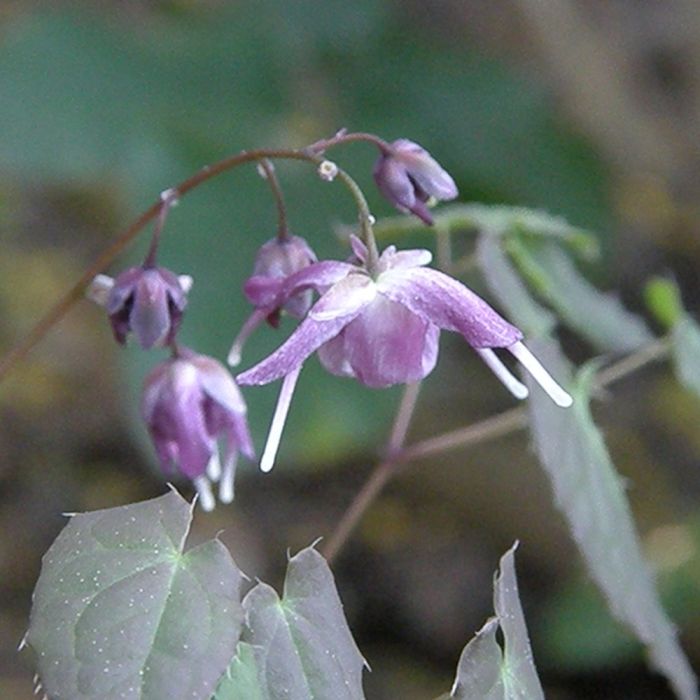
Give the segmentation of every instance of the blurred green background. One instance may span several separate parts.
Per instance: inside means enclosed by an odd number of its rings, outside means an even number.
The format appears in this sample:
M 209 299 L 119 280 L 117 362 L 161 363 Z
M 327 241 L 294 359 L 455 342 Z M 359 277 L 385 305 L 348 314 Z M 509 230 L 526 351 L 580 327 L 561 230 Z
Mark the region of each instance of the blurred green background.
M 674 273 L 690 308 L 697 308 L 700 210 L 700 7 L 692 2 L 485 0 L 323 0 L 37 3 L 5 0 L 0 9 L 0 348 L 7 351 L 118 231 L 166 189 L 204 165 L 245 147 L 305 145 L 342 127 L 421 142 L 455 176 L 463 200 L 546 208 L 600 234 L 606 259 L 592 274 L 603 286 L 619 288 L 633 309 L 642 306 L 640 286 L 651 273 Z M 369 698 L 431 698 L 448 689 L 461 648 L 491 612 L 491 576 L 500 555 L 517 537 L 521 591 L 538 666 L 549 698 L 670 698 L 669 692 L 645 670 L 640 650 L 610 619 L 584 573 L 523 434 L 416 465 L 394 482 L 373 507 L 334 568 L 351 626 L 374 671 L 365 678 Z M 100 311 L 83 302 L 7 380 L 0 393 L 0 698 L 31 698 L 31 654 L 17 655 L 42 555 L 64 522 L 60 513 L 118 505 L 164 492 L 135 410 L 141 377 L 160 355 L 116 348 Z M 368 473 L 386 434 L 398 393 L 371 391 L 323 374 L 312 360 L 301 376 L 279 464 L 270 476 L 243 467 L 235 503 L 197 520 L 195 540 L 219 531 L 244 571 L 279 585 L 287 546 L 295 550 L 330 532 Z M 700 661 L 700 477 L 699 402 L 679 388 L 662 365 L 621 384 L 596 410 L 618 468 L 629 481 L 631 502 L 668 605 L 694 663 Z M 221 359 L 249 310 L 239 292 L 258 246 L 274 234 L 275 212 L 264 182 L 249 167 L 210 182 L 185 198 L 167 222 L 161 262 L 196 279 L 182 333 L 185 342 Z M 441 364 L 425 385 L 411 440 L 462 425 L 508 407 L 511 401 L 460 339 L 443 335 Z M 352 202 L 339 185 L 323 183 L 303 164 L 278 165 L 294 232 L 307 237 L 320 255 L 343 256 L 332 226 L 354 220 Z M 358 144 L 335 152 L 332 157 L 359 179 L 377 216 L 394 213 L 372 188 L 372 149 Z M 258 446 L 264 435 L 278 386 L 246 391 Z M 244 368 L 272 349 L 292 326 L 260 331 L 246 351 Z M 590 349 L 566 336 L 571 355 L 581 360 Z M 147 246 L 147 235 L 129 253 L 134 260 Z M 433 247 L 429 233 L 409 243 Z

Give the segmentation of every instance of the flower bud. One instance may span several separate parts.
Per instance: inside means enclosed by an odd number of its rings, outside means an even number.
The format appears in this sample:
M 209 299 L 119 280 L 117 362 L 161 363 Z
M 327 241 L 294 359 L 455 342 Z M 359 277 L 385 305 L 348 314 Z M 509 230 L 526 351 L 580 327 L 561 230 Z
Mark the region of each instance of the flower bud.
M 211 482 L 219 482 L 219 497 L 222 502 L 232 502 L 234 490 L 233 483 L 238 451 L 250 459 L 254 459 L 254 450 L 246 419 L 246 405 L 230 373 L 217 360 L 182 349 L 177 357 L 163 362 L 152 371 L 145 381 L 142 405 L 142 413 L 155 447 L 162 468 L 167 475 L 176 470 L 191 480 L 197 490 L 203 509 L 210 510 L 215 506 L 211 490 Z M 219 440 L 224 440 L 223 460 L 219 452 Z
M 176 276 L 173 272 L 161 267 L 133 267 L 124 271 L 113 280 L 105 275 L 97 275 L 88 292 L 88 296 L 107 309 L 115 338 L 119 343 L 124 344 L 129 333 L 133 331 L 140 345 L 145 349 L 165 345 L 173 340 L 179 327 L 184 309 L 187 303 L 186 295 L 192 284 L 192 279 L 188 276 Z
M 271 316 L 278 310 L 270 307 L 277 295 L 279 289 L 286 278 L 317 261 L 316 255 L 305 240 L 301 237 L 292 235 L 283 239 L 273 238 L 261 246 L 256 257 L 253 274 L 244 284 L 244 292 L 251 303 L 259 309 L 268 309 Z M 310 291 L 303 291 L 286 300 L 281 308 L 295 318 L 302 318 L 311 306 L 312 297 Z M 275 319 L 267 317 L 274 324 Z
M 452 200 L 457 196 L 458 192 L 452 177 L 435 161 L 427 151 L 417 144 L 407 139 L 398 139 L 391 144 L 391 152 L 382 154 L 375 165 L 374 174 L 375 181 L 380 191 L 396 208 L 405 213 L 413 213 L 428 225 L 432 224 L 433 220 L 426 203 L 431 198 L 438 200 Z

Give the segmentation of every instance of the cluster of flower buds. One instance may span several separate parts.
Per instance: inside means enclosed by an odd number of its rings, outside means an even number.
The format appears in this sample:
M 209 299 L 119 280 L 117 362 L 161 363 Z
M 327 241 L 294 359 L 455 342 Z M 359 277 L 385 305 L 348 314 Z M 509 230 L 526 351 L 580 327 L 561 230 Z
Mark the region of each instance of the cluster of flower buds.
M 268 357 L 235 378 L 242 385 L 260 385 L 284 378 L 260 467 L 268 472 L 273 465 L 296 384 L 304 361 L 315 352 L 326 371 L 338 376 L 352 378 L 373 389 L 416 382 L 427 376 L 437 363 L 440 330 L 459 332 L 514 396 L 522 400 L 529 392 L 495 353 L 502 348 L 512 354 L 561 408 L 573 402 L 522 342 L 523 334 L 462 283 L 428 266 L 432 256 L 428 250 L 402 250 L 389 246 L 381 254 L 353 235 L 351 261 L 319 261 L 305 239 L 288 233 L 277 182 L 273 182 L 282 216 L 278 236 L 262 245 L 243 291 L 254 308 L 235 340 L 227 360 L 237 366 L 245 340 L 265 320 L 275 328 L 282 312 L 302 321 L 284 343 Z M 232 501 L 237 453 L 254 460 L 254 450 L 246 419 L 246 406 L 234 379 L 218 361 L 178 346 L 175 339 L 193 280 L 154 265 L 159 227 L 145 264 L 122 272 L 115 280 L 99 274 L 88 294 L 106 308 L 116 339 L 122 344 L 131 332 L 143 348 L 171 346 L 172 357 L 158 365 L 146 379 L 141 410 L 164 472 L 178 472 L 191 480 L 205 509 L 214 508 L 212 482 L 219 482 L 219 500 Z M 401 211 L 412 213 L 430 225 L 429 200 L 451 200 L 457 195 L 456 184 L 424 148 L 404 138 L 390 144 L 384 143 L 373 173 L 380 191 Z M 263 172 L 274 178 L 272 167 L 267 163 Z

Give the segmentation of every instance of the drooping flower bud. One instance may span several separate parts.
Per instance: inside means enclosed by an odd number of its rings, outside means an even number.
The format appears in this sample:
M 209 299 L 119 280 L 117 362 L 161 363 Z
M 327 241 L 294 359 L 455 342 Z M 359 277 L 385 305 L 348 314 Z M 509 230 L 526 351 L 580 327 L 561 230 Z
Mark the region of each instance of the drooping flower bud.
M 193 482 L 205 511 L 214 508 L 214 498 L 211 491 L 211 482 L 219 482 L 219 499 L 226 504 L 233 500 L 235 467 L 239 451 L 250 459 L 254 459 L 254 450 L 246 418 L 246 406 L 242 396 L 230 373 L 215 359 L 186 350 L 180 350 L 178 357 L 167 360 L 156 367 L 145 380 L 142 413 L 155 447 L 162 468 L 167 475 L 176 470 Z M 219 452 L 219 439 L 224 441 L 223 461 Z
M 255 328 L 264 320 L 276 328 L 282 310 L 296 318 L 303 318 L 312 303 L 312 290 L 300 291 L 285 299 L 280 300 L 280 290 L 288 277 L 316 262 L 316 255 L 302 236 L 288 235 L 283 238 L 276 237 L 263 244 L 257 253 L 252 276 L 244 283 L 244 292 L 249 301 L 255 306 L 255 310 L 245 323 L 232 345 L 228 359 L 229 364 L 235 365 L 239 363 L 243 345 Z
M 259 309 L 267 309 L 274 303 L 279 289 L 286 278 L 318 260 L 316 255 L 305 240 L 299 236 L 291 235 L 283 239 L 274 238 L 262 245 L 257 254 L 252 275 L 244 284 L 244 292 L 251 303 Z M 310 307 L 312 299 L 310 291 L 303 291 L 286 300 L 281 308 L 295 318 L 303 318 Z M 273 309 L 271 314 L 278 310 Z
M 391 152 L 381 154 L 374 167 L 374 179 L 380 191 L 396 208 L 405 213 L 413 213 L 428 225 L 433 224 L 433 219 L 426 204 L 431 197 L 437 200 L 452 200 L 459 194 L 452 178 L 423 147 L 407 139 L 398 139 L 391 144 Z
M 104 275 L 97 275 L 88 292 L 88 296 L 107 309 L 115 338 L 119 343 L 124 344 L 129 333 L 133 332 L 141 346 L 145 349 L 165 345 L 173 340 L 178 330 L 187 301 L 186 295 L 192 285 L 192 278 L 186 275 L 178 276 L 164 267 L 131 267 L 120 274 L 114 280 Z

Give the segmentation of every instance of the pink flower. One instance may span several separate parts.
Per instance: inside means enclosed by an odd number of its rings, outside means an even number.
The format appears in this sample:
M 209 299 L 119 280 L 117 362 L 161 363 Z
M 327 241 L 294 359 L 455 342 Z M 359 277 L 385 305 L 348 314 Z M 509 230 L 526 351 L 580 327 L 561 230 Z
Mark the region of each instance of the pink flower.
M 282 285 L 289 276 L 303 269 L 317 260 L 316 255 L 304 239 L 294 235 L 288 235 L 282 239 L 276 237 L 263 244 L 257 253 L 253 273 L 244 284 L 244 293 L 255 309 L 244 324 L 232 345 L 228 358 L 229 365 L 235 366 L 239 363 L 243 346 L 250 335 L 265 319 L 276 328 L 281 310 L 296 318 L 302 318 L 310 308 L 312 302 L 311 291 L 302 291 L 287 298 L 278 304 L 279 293 Z
M 187 275 L 178 276 L 164 267 L 130 267 L 113 279 L 105 275 L 98 275 L 92 283 L 87 295 L 107 310 L 115 338 L 120 344 L 124 344 L 129 333 L 133 332 L 139 344 L 145 349 L 169 344 L 175 338 L 187 301 L 187 295 L 193 280 Z
M 397 251 L 392 245 L 381 254 L 376 272 L 372 276 L 365 267 L 366 248 L 355 238 L 352 245 L 363 265 L 327 261 L 312 265 L 288 278 L 280 290 L 277 302 L 310 287 L 322 294 L 306 317 L 284 344 L 268 357 L 236 378 L 239 383 L 261 385 L 285 377 L 261 465 L 264 471 L 271 470 L 294 387 L 302 365 L 308 356 L 317 350 L 322 364 L 333 374 L 355 378 L 371 388 L 419 381 L 431 372 L 437 360 L 439 330 L 443 329 L 460 333 L 517 399 L 527 397 L 527 388 L 514 377 L 494 352 L 494 348 L 505 348 L 516 357 L 558 405 L 569 406 L 573 400 L 552 378 L 522 342 L 522 333 L 504 319 L 481 298 L 458 281 L 439 271 L 424 267 L 432 259 L 428 250 Z
M 413 213 L 430 226 L 433 220 L 426 204 L 431 197 L 437 200 L 452 200 L 457 196 L 458 192 L 452 177 L 437 163 L 427 151 L 417 144 L 407 139 L 399 139 L 390 144 L 391 152 L 380 155 L 375 165 L 374 172 L 375 181 L 380 191 L 396 208 L 405 213 Z
M 246 418 L 246 405 L 231 375 L 221 364 L 212 358 L 181 348 L 178 356 L 161 363 L 150 373 L 145 382 L 142 403 L 142 413 L 155 447 L 161 466 L 166 474 L 177 470 L 193 482 L 205 511 L 215 507 L 210 482 L 219 482 L 219 499 L 226 504 L 233 500 L 235 467 L 239 451 L 252 460 L 255 456 Z M 219 440 L 224 441 L 223 462 L 219 452 Z

